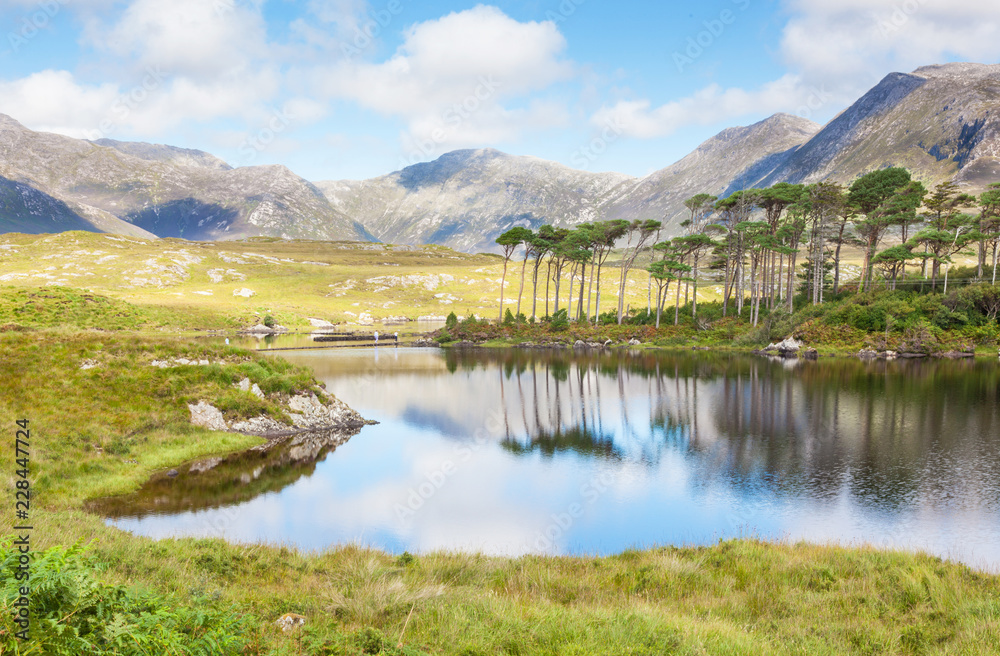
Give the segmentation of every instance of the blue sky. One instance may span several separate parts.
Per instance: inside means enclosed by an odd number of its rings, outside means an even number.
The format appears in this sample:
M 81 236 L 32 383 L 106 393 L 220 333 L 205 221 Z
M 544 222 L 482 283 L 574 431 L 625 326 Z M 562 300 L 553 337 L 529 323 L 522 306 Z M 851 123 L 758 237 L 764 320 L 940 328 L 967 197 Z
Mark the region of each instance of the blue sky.
M 824 124 L 890 72 L 953 61 L 1000 62 L 1000 4 L 969 0 L 715 0 L 700 3 L 587 0 L 498 1 L 487 4 L 439 0 L 0 0 L 0 110 L 31 128 L 78 137 L 146 141 L 207 150 L 235 165 L 282 164 L 310 180 L 372 178 L 459 148 L 491 147 L 595 171 L 616 171 L 641 176 L 671 164 L 718 131 L 786 111 Z

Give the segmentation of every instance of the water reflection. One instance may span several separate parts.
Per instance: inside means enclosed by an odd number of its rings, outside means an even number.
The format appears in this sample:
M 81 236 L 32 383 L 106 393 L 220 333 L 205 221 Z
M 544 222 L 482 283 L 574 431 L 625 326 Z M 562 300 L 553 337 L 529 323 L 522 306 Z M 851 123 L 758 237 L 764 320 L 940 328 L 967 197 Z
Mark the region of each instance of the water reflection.
M 1000 565 L 1000 368 L 992 361 L 898 362 L 846 360 L 788 363 L 711 353 L 448 351 L 396 348 L 287 353 L 288 359 L 310 365 L 329 390 L 381 426 L 369 427 L 302 476 L 288 479 L 262 498 L 240 497 L 236 505 L 248 511 L 223 534 L 235 539 L 281 541 L 312 548 L 355 539 L 394 551 L 469 548 L 495 553 L 554 552 L 608 552 L 660 543 L 701 543 L 737 534 L 875 543 L 920 548 L 980 565 Z M 154 535 L 191 531 L 197 517 L 153 514 L 139 507 L 124 527 Z M 253 523 L 247 516 L 281 513 L 284 521 Z M 564 521 L 575 503 L 583 513 Z

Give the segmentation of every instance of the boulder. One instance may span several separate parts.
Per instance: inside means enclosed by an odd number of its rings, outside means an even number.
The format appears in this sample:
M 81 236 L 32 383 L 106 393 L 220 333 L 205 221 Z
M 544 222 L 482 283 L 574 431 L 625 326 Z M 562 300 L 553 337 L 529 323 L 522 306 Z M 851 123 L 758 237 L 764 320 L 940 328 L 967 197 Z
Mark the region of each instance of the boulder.
M 191 415 L 191 423 L 197 426 L 219 431 L 226 431 L 228 428 L 221 411 L 206 402 L 202 401 L 195 405 L 188 404 Z
M 280 628 L 283 633 L 291 633 L 303 626 L 306 622 L 306 617 L 293 613 L 287 613 L 275 621 L 275 624 Z
M 776 350 L 780 353 L 797 353 L 802 348 L 803 344 L 792 337 L 789 337 L 776 345 Z
M 628 345 L 631 346 L 637 346 L 641 345 L 641 342 L 637 339 L 634 338 L 629 340 Z
M 245 288 L 241 288 L 233 292 L 233 296 L 237 297 L 250 298 L 256 295 L 255 291 Z
M 802 357 L 807 360 L 818 360 L 818 351 L 814 348 L 806 348 L 802 353 Z
M 860 350 L 857 354 L 857 357 L 864 359 L 874 359 L 879 355 L 875 350 L 865 348 Z
M 250 392 L 259 398 L 263 399 L 265 395 L 256 383 L 251 384 L 249 378 L 245 378 L 235 385 L 241 390 Z

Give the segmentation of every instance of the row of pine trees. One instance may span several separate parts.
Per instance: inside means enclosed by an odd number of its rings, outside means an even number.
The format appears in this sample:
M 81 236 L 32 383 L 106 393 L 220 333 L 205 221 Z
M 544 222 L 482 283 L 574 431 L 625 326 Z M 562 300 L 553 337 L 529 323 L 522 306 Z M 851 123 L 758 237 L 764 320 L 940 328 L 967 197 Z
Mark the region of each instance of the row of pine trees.
M 597 320 L 601 313 L 601 275 L 612 250 L 620 248 L 616 318 L 620 325 L 625 315 L 625 290 L 629 274 L 641 253 L 652 252 L 647 268 L 649 309 L 655 308 L 657 327 L 669 297 L 673 293 L 674 322 L 678 323 L 680 308 L 691 300 L 691 317 L 697 317 L 697 289 L 700 273 L 708 269 L 721 273 L 724 317 L 732 310 L 757 326 L 762 306 L 770 310 L 785 304 L 791 312 L 797 282 L 815 305 L 823 302 L 827 287 L 835 294 L 840 292 L 841 256 L 844 246 L 860 247 L 865 254 L 857 289 L 869 292 L 878 281 L 893 289 L 915 271 L 932 289 L 947 292 L 949 268 L 955 254 L 978 255 L 977 279 L 996 282 L 998 243 L 1000 239 L 1000 183 L 994 184 L 978 197 L 961 192 L 954 182 L 943 182 L 930 191 L 904 168 L 887 168 L 863 175 L 847 187 L 829 181 L 810 185 L 779 183 L 767 188 L 742 190 L 722 199 L 702 193 L 684 201 L 690 217 L 681 224 L 685 234 L 661 241 L 662 223 L 656 220 L 617 220 L 585 223 L 571 229 L 542 225 L 537 232 L 525 227 L 513 227 L 496 238 L 504 257 L 504 284 L 510 262 L 518 248 L 524 248 L 516 315 L 520 317 L 528 269 L 532 286 L 530 316 L 537 317 L 540 269 L 545 266 L 545 316 L 549 316 L 550 283 L 555 288 L 553 314 L 560 312 L 562 281 L 569 275 L 565 313 L 579 321 Z M 902 243 L 882 249 L 885 238 L 891 231 L 900 236 Z M 503 289 L 501 285 L 500 313 L 503 318 Z

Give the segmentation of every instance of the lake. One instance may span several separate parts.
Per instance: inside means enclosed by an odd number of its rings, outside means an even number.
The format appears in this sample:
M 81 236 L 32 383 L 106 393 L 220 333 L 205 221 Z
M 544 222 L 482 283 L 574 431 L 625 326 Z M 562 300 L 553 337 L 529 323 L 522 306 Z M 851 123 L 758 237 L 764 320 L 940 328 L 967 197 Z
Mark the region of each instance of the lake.
M 328 390 L 379 425 L 366 427 L 340 447 L 318 444 L 293 457 L 277 454 L 270 461 L 231 459 L 211 472 L 153 479 L 139 494 L 117 499 L 103 509 L 115 525 L 138 534 L 216 536 L 239 542 L 266 542 L 313 550 L 356 542 L 390 551 L 476 550 L 490 554 L 605 554 L 658 545 L 697 545 L 737 536 L 900 547 L 924 550 L 987 570 L 1000 570 L 1000 367 L 996 360 L 864 362 L 847 358 L 802 362 L 730 354 L 629 351 L 600 352 L 462 351 L 382 347 L 281 352 L 281 356 L 312 369 Z

